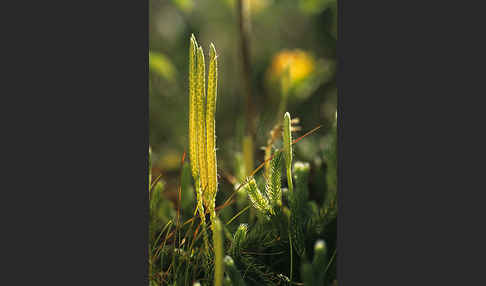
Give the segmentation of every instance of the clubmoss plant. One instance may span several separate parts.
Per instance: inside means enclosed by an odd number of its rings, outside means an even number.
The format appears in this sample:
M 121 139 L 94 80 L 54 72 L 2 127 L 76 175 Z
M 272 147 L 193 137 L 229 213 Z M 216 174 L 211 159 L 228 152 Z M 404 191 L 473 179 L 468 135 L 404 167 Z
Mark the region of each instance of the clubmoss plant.
M 265 165 L 265 177 L 269 177 L 270 167 L 270 161 L 272 158 L 272 151 L 274 148 L 274 144 L 277 140 L 279 138 L 282 136 L 282 119 L 284 118 L 278 117 L 277 124 L 275 124 L 271 131 L 269 133 L 269 137 L 267 141 L 267 145 L 264 147 L 265 155 L 264 153 Z M 299 126 L 298 125 L 300 121 L 299 118 L 293 118 L 291 121 L 291 132 L 301 131 L 301 127 Z
M 291 167 L 292 165 L 292 147 L 291 124 L 291 120 L 290 115 L 287 111 L 284 116 L 283 129 L 283 149 L 285 160 L 287 176 L 287 179 L 289 191 L 291 198 L 293 195 L 293 187 Z M 293 253 L 292 244 L 293 246 L 292 239 L 292 228 L 290 228 L 289 235 L 290 257 L 290 281 L 292 281 L 293 275 Z M 290 222 L 289 225 L 290 227 Z
M 217 190 L 217 172 L 216 151 L 215 142 L 216 144 L 215 127 L 215 117 L 217 94 L 217 57 L 214 45 L 211 42 L 210 47 L 210 59 L 208 77 L 208 90 L 207 95 L 206 118 L 205 120 L 206 124 L 206 148 L 207 170 L 207 182 L 208 186 L 206 191 L 207 195 L 207 202 L 206 202 L 213 224 L 215 221 L 215 202 Z
M 203 49 L 198 44 L 193 34 L 190 39 L 189 58 L 189 147 L 191 163 L 191 169 L 197 190 L 197 201 L 198 211 L 204 227 L 205 223 L 205 210 L 208 211 L 211 219 L 213 230 L 216 217 L 215 208 L 215 201 L 217 190 L 217 170 L 215 124 L 215 118 L 217 94 L 217 56 L 214 44 L 210 44 L 208 79 L 207 94 L 205 88 L 205 59 Z
M 203 229 L 202 231 L 206 248 L 208 250 L 208 237 L 206 231 L 206 222 L 204 206 L 203 207 L 204 183 L 205 175 L 201 169 L 201 165 L 204 165 L 205 144 L 201 144 L 201 140 L 204 136 L 204 76 L 204 56 L 202 53 L 202 59 L 199 53 L 199 49 L 194 35 L 192 34 L 190 39 L 189 58 L 189 155 L 191 162 L 191 171 L 195 182 L 197 199 L 197 208 Z M 202 66 L 200 63 L 202 60 Z

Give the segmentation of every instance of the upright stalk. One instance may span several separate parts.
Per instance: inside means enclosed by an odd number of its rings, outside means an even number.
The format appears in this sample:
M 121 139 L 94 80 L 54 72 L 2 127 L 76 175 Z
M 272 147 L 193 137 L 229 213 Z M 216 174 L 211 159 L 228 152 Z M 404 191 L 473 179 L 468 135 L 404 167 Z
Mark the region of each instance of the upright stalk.
M 219 219 L 215 219 L 213 222 L 214 252 L 215 252 L 214 259 L 215 270 L 214 271 L 214 286 L 222 286 L 223 284 L 224 267 L 223 260 L 224 251 L 223 250 L 223 232 L 222 225 Z
M 197 52 L 197 96 L 197 113 L 198 118 L 197 135 L 198 160 L 199 170 L 199 175 L 201 186 L 203 191 L 204 197 L 206 197 L 207 189 L 207 170 L 206 147 L 205 117 L 206 113 L 205 107 L 206 103 L 205 82 L 205 62 L 204 55 L 202 47 L 198 47 Z
M 210 214 L 213 230 L 214 232 L 214 226 L 216 217 L 215 208 L 215 202 L 217 190 L 217 173 L 216 150 L 215 145 L 216 141 L 215 132 L 215 115 L 217 95 L 217 57 L 214 45 L 211 42 L 209 54 L 210 58 L 208 76 L 207 101 L 206 110 L 206 147 L 207 155 L 206 153 L 207 165 L 207 180 L 208 186 L 207 191 L 207 205 Z
M 291 125 L 291 120 L 290 115 L 287 111 L 284 116 L 283 129 L 283 148 L 286 167 L 287 178 L 289 191 L 289 195 L 290 197 L 294 196 L 293 187 L 291 167 L 292 165 L 292 148 Z M 290 219 L 289 221 L 289 229 L 288 234 L 289 232 L 290 256 L 290 279 L 292 282 L 293 270 L 293 253 L 291 233 L 290 224 Z
M 200 166 L 206 162 L 204 156 L 205 148 L 205 144 L 198 144 L 200 136 L 204 136 L 204 103 L 205 99 L 204 92 L 204 55 L 200 54 L 195 37 L 191 34 L 189 53 L 189 155 L 191 162 L 191 171 L 195 184 L 197 199 L 197 210 L 201 220 L 203 236 L 206 252 L 209 250 L 208 236 L 206 230 L 206 223 L 205 212 L 203 204 L 203 196 L 204 184 L 201 180 L 206 176 L 202 174 L 201 169 L 206 170 Z
M 283 131 L 283 143 L 284 155 L 286 164 L 286 168 L 287 178 L 290 195 L 293 195 L 293 187 L 291 167 L 292 167 L 292 147 L 291 124 L 291 120 L 290 115 L 287 111 L 284 116 Z

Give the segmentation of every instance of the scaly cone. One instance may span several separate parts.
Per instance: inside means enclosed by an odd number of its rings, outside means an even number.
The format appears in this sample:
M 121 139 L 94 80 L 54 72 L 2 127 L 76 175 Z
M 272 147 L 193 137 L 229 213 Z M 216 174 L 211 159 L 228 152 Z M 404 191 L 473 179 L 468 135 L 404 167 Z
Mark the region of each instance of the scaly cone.
M 215 116 L 217 93 L 217 57 L 214 45 L 211 42 L 209 56 L 210 58 L 208 76 L 207 98 L 206 113 L 206 129 L 207 171 L 207 182 L 208 186 L 206 192 L 207 204 L 213 225 L 214 224 L 215 214 L 215 201 L 217 190 L 217 172 L 216 149 L 215 144 L 216 140 L 215 131 Z

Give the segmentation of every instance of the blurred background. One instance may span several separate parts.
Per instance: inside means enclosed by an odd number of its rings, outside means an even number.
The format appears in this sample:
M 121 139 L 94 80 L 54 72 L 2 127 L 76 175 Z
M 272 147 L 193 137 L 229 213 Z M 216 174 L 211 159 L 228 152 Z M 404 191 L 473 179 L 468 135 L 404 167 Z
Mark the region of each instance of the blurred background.
M 323 125 L 319 130 L 294 145 L 295 159 L 310 162 L 314 173 L 310 183 L 319 191 L 314 194 L 316 200 L 321 200 L 321 190 L 325 189 L 324 175 L 325 163 L 325 150 L 329 142 L 329 134 L 335 120 L 337 97 L 335 73 L 336 69 L 337 5 L 334 0 L 150 0 L 149 25 L 150 71 L 149 75 L 150 143 L 152 150 L 152 175 L 157 176 L 162 174 L 167 194 L 175 193 L 181 174 L 181 161 L 184 151 L 188 151 L 188 66 L 189 40 L 192 32 L 204 50 L 207 64 L 209 44 L 213 42 L 217 50 L 219 67 L 216 124 L 219 187 L 224 199 L 234 186 L 225 178 L 233 176 L 240 177 L 245 173 L 235 167 L 245 147 L 251 149 L 254 169 L 264 160 L 263 146 L 267 144 L 269 133 L 282 117 L 284 111 L 290 112 L 292 118 L 299 118 L 299 131 L 295 132 L 294 138 L 302 135 L 316 126 Z M 249 145 L 246 138 L 251 137 Z

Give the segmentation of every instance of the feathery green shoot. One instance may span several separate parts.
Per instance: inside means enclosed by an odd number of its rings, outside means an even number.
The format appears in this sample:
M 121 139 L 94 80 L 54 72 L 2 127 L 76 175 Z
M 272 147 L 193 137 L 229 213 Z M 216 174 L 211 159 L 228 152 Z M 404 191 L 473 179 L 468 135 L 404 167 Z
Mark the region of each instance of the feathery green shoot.
M 252 176 L 244 187 L 245 188 L 252 203 L 255 208 L 264 214 L 268 214 L 272 211 L 267 197 L 260 191 L 254 178 Z
M 282 153 L 281 151 L 277 151 L 272 159 L 270 163 L 270 172 L 267 181 L 266 189 L 269 200 L 272 207 L 277 207 L 282 205 L 282 201 L 281 178 L 281 171 Z
M 308 220 L 308 210 L 307 206 L 308 192 L 307 188 L 309 172 L 310 172 L 310 167 L 309 163 L 297 162 L 294 165 L 294 170 L 296 185 L 294 192 L 289 194 L 289 201 L 291 213 L 290 222 L 291 220 L 291 232 L 293 245 L 300 256 L 303 256 L 305 252 L 305 233 L 304 226 Z
M 248 229 L 248 225 L 246 224 L 240 224 L 237 229 L 234 235 L 232 243 L 230 248 L 230 252 L 231 256 L 235 258 L 239 258 L 241 255 L 242 245 L 245 240 L 246 240 Z

